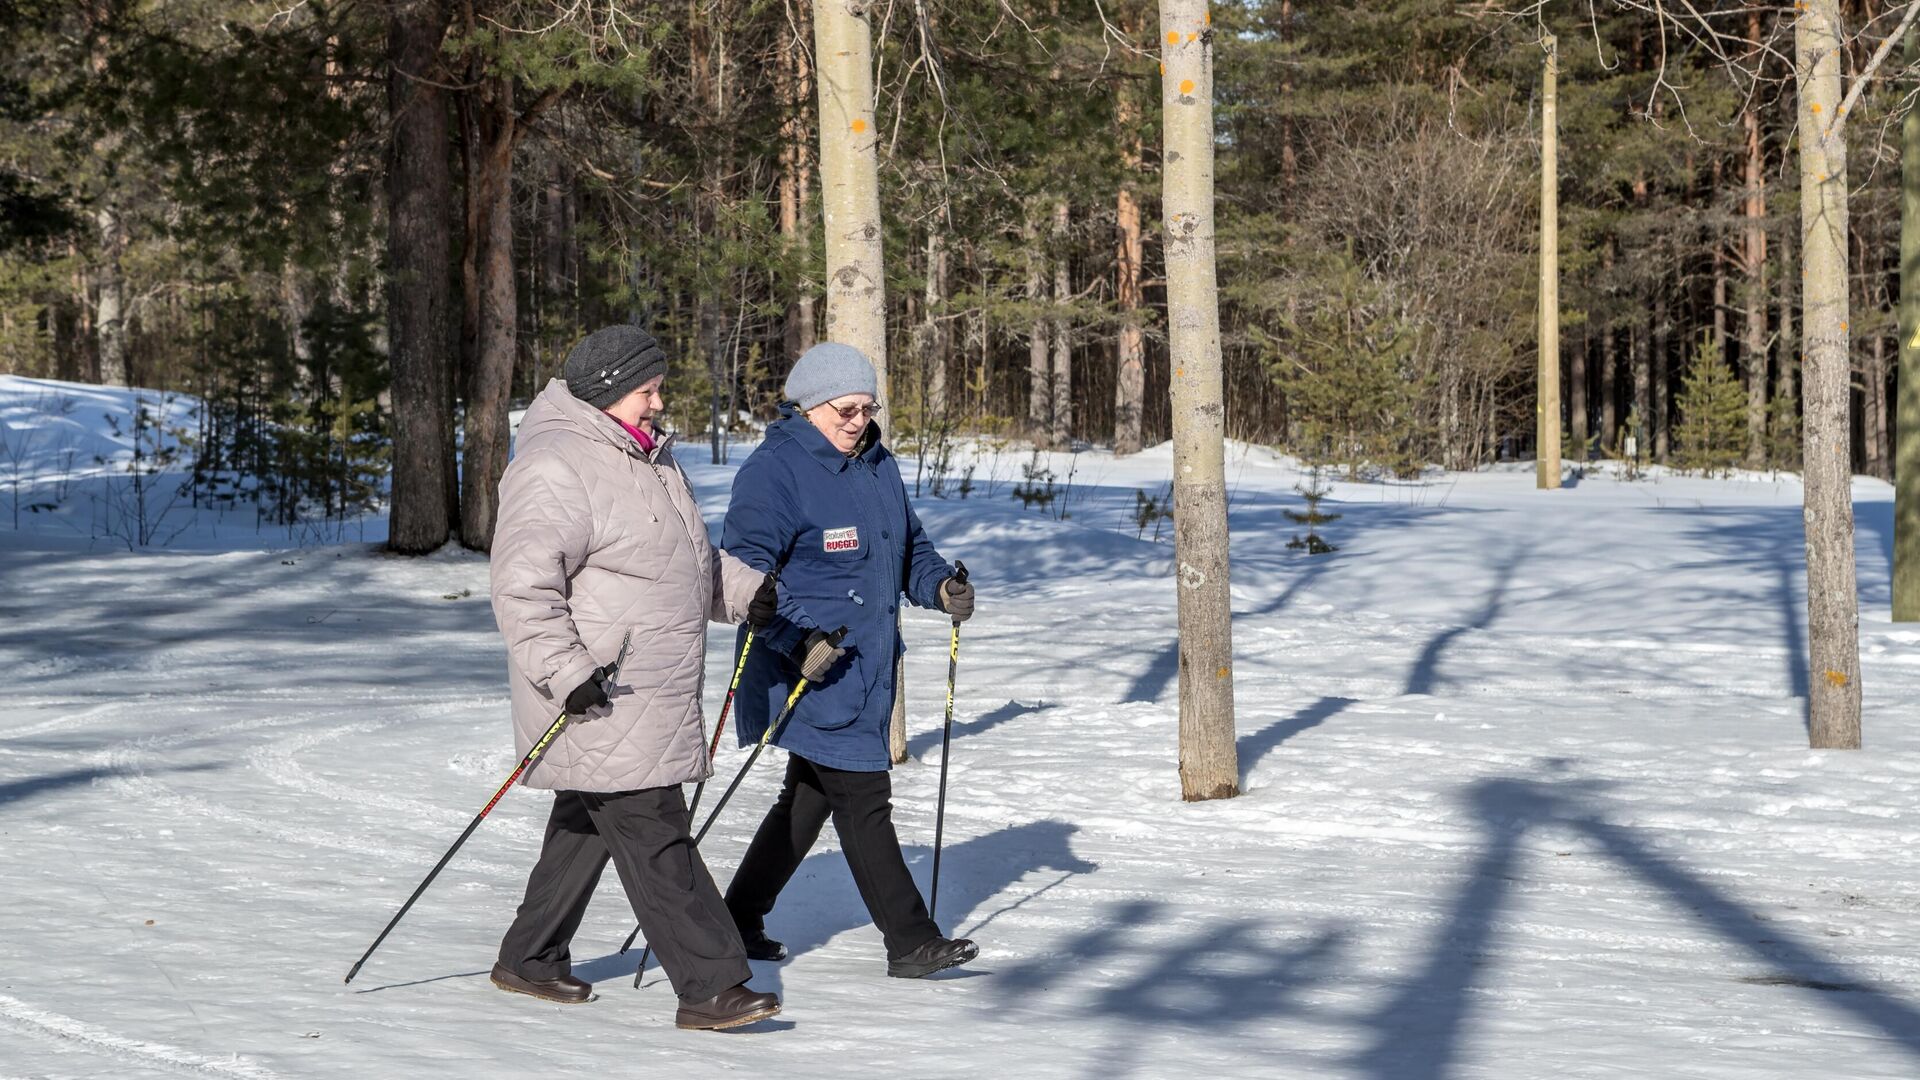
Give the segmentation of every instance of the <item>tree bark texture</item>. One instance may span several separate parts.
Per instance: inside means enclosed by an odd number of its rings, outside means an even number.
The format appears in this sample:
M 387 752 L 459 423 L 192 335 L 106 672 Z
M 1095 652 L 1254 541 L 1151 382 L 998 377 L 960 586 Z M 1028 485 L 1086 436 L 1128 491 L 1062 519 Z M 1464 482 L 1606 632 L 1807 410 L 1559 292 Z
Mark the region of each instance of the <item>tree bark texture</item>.
M 1073 364 L 1070 321 L 1065 312 L 1072 299 L 1071 266 L 1067 245 L 1070 216 L 1069 205 L 1065 199 L 1056 202 L 1053 211 L 1053 302 L 1057 313 L 1052 320 L 1052 407 L 1050 441 L 1057 449 L 1066 449 L 1071 441 L 1073 416 L 1072 371 Z
M 450 482 L 452 416 L 449 396 L 450 240 L 445 213 L 451 190 L 449 131 L 446 92 L 435 84 L 434 69 L 449 18 L 444 0 L 421 0 L 395 6 L 390 17 L 388 100 L 391 121 L 385 182 L 388 205 L 388 332 L 392 387 L 392 489 L 388 548 L 413 555 L 435 550 L 450 539 L 453 525 L 445 493 Z
M 1553 35 L 1546 35 L 1542 41 L 1545 51 L 1542 106 L 1541 227 L 1539 277 L 1539 341 L 1537 409 L 1537 488 L 1557 490 L 1561 485 L 1561 409 L 1559 387 L 1559 319 L 1557 241 L 1557 43 Z
M 1861 740 L 1857 602 L 1851 495 L 1849 304 L 1847 272 L 1848 168 L 1844 117 L 1837 114 L 1842 98 L 1843 28 L 1838 0 L 1805 0 L 1795 24 L 1795 48 L 1799 111 L 1804 341 L 1804 507 L 1810 659 L 1809 737 L 1812 748 L 1858 748 Z
M 1899 622 L 1920 621 L 1920 110 L 1908 109 L 1901 126 L 1901 196 L 1899 342 L 1894 464 L 1895 501 L 1892 588 L 1892 620 Z M 1905 45 L 1908 63 L 1920 62 L 1920 33 L 1912 33 Z
M 1757 103 L 1750 100 L 1743 114 L 1745 142 L 1743 269 L 1745 280 L 1743 299 L 1744 340 L 1743 350 L 1748 392 L 1746 416 L 1748 438 L 1746 460 L 1748 468 L 1757 469 L 1765 466 L 1768 362 L 1767 291 L 1766 280 L 1767 258 L 1766 212 L 1763 141 Z M 1761 11 L 1756 7 L 1749 12 L 1748 41 L 1757 52 L 1761 44 Z
M 487 74 L 471 92 L 468 129 L 467 225 L 470 322 L 473 337 L 467 388 L 461 483 L 461 544 L 473 550 L 488 551 L 497 514 L 498 483 L 506 464 L 510 442 L 508 410 L 516 351 L 517 289 L 512 260 L 512 162 L 516 121 L 513 78 Z
M 826 337 L 859 349 L 875 363 L 882 404 L 889 398 L 881 217 L 878 194 L 872 46 L 866 3 L 856 0 L 817 0 L 813 6 L 820 148 L 819 159 L 827 280 Z
M 1143 446 L 1143 426 L 1145 343 L 1140 318 L 1144 306 L 1141 269 L 1144 253 L 1140 204 L 1131 183 L 1139 171 L 1141 158 L 1137 134 L 1138 122 L 1124 88 L 1121 92 L 1122 137 L 1124 141 L 1123 179 L 1116 198 L 1116 296 L 1121 318 L 1117 346 L 1114 435 L 1113 440 L 1116 455 L 1137 453 Z
M 1178 597 L 1180 714 L 1179 751 L 1182 794 L 1189 801 L 1231 797 L 1239 793 L 1234 718 L 1227 507 L 1224 474 L 1224 393 L 1216 275 L 1214 210 L 1213 31 L 1205 0 L 1161 0 L 1163 144 L 1163 193 L 1174 450 L 1175 556 Z

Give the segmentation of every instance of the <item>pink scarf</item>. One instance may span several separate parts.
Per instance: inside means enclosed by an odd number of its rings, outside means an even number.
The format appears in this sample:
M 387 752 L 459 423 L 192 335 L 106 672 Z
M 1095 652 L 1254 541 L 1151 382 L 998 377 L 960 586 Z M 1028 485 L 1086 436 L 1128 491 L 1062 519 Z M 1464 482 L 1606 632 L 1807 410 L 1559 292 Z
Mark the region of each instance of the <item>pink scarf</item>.
M 656 446 L 655 440 L 647 433 L 627 423 L 618 417 L 607 413 L 612 418 L 638 442 L 644 452 L 652 453 Z

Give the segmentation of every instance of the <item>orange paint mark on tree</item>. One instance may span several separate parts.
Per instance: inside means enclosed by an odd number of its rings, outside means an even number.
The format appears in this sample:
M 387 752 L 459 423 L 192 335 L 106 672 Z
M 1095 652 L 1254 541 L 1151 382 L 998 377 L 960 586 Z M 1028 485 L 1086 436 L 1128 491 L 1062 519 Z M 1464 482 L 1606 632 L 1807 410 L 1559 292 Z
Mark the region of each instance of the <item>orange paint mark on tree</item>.
M 1217 669 L 1217 678 L 1227 678 L 1230 674 L 1230 668 L 1226 666 L 1222 666 Z
M 1168 31 L 1166 37 L 1168 44 L 1178 44 L 1181 39 L 1177 31 Z
M 851 126 L 852 132 L 859 133 L 866 131 L 866 122 L 862 119 L 857 118 L 852 121 Z
M 1849 683 L 1849 678 L 1846 673 L 1831 670 L 1825 671 L 1825 677 L 1829 684 L 1837 688 L 1845 687 Z
M 1810 104 L 1810 111 L 1816 114 L 1820 112 L 1822 107 L 1820 103 L 1816 102 Z
M 1182 81 L 1179 86 L 1180 93 L 1185 94 L 1191 94 L 1195 88 L 1195 83 L 1191 79 Z

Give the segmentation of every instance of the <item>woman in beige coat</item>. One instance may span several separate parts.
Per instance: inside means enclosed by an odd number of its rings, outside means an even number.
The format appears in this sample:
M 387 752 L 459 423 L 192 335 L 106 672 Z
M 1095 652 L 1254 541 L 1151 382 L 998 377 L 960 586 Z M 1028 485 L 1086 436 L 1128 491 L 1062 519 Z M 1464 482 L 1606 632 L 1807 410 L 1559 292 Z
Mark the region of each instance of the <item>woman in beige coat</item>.
M 676 1022 L 682 1028 L 727 1028 L 771 1016 L 780 1009 L 777 996 L 752 992 L 742 940 L 692 840 L 681 785 L 710 776 L 701 703 L 707 622 L 770 619 L 774 602 L 772 580 L 712 546 L 686 476 L 672 457 L 672 439 L 653 427 L 668 362 L 654 339 L 636 327 L 615 325 L 584 338 L 526 413 L 517 434 L 515 455 L 503 477 L 491 558 L 491 591 L 495 616 L 508 645 L 516 744 L 523 755 L 563 708 L 575 716 L 522 781 L 556 793 L 543 848 L 491 976 L 500 988 L 566 1004 L 590 1000 L 591 986 L 571 975 L 569 944 L 608 860 L 612 860 L 642 928 L 681 1000 Z M 611 685 L 597 674 L 630 630 L 632 649 Z

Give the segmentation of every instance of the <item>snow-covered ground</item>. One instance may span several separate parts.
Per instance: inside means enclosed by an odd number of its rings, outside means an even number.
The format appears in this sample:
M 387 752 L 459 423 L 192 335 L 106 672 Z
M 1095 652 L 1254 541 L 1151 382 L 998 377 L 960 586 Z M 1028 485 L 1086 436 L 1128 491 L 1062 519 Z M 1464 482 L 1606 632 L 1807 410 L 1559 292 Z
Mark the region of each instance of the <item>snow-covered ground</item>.
M 1178 801 L 1177 661 L 1170 536 L 1135 538 L 1135 491 L 1164 492 L 1171 460 L 1164 447 L 1122 461 L 1097 452 L 1040 459 L 1071 486 L 1063 520 L 1009 497 L 1031 457 L 979 447 L 971 494 L 917 503 L 944 552 L 974 569 L 982 606 L 963 634 L 939 921 L 983 945 L 976 964 L 921 982 L 893 981 L 829 831 L 769 922 L 796 955 L 755 975 L 787 1002 L 779 1019 L 727 1035 L 675 1031 L 672 992 L 657 971 L 631 990 L 632 956 L 614 954 L 632 921 L 611 873 L 575 944 L 579 973 L 602 984 L 593 1004 L 569 1009 L 495 991 L 485 975 L 536 852 L 547 798 L 522 790 L 507 798 L 350 987 L 344 972 L 513 764 L 502 653 L 486 601 L 486 562 L 467 553 L 397 560 L 365 544 L 301 548 L 243 529 L 137 554 L 36 513 L 0 533 L 0 911 L 0 1077 L 896 1076 L 1473 1078 L 1920 1076 L 1920 634 L 1889 624 L 1890 489 L 1857 484 L 1866 750 L 1807 751 L 1799 483 L 1791 477 L 1613 479 L 1593 472 L 1561 492 L 1534 492 L 1530 467 L 1388 484 L 1334 484 L 1328 557 L 1288 551 L 1299 470 L 1263 449 L 1234 448 L 1231 466 L 1241 798 L 1191 806 Z M 922 882 L 930 869 L 946 659 L 944 622 L 922 611 L 908 618 L 913 761 L 894 772 L 899 828 Z M 781 772 L 772 759 L 758 766 L 705 846 L 724 885 Z M 684 450 L 716 529 L 731 472 Z M 707 660 L 710 716 L 723 692 L 732 634 L 716 627 Z M 0 382 L 0 417 L 26 427 L 16 380 Z M 746 755 L 727 746 L 717 767 L 729 777 Z

